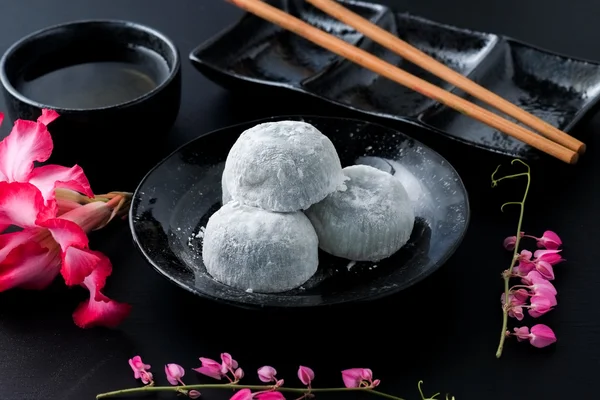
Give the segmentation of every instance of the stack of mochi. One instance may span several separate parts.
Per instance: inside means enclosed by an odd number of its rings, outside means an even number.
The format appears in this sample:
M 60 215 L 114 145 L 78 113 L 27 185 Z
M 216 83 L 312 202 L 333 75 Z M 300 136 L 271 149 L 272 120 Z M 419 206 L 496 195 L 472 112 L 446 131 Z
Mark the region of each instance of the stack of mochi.
M 242 133 L 228 154 L 222 179 L 223 205 L 209 220 L 205 228 L 202 255 L 207 272 L 217 281 L 242 290 L 263 293 L 278 293 L 299 287 L 314 275 L 318 267 L 318 249 L 339 257 L 354 261 L 377 261 L 389 257 L 408 242 L 414 225 L 414 213 L 408 194 L 399 179 L 388 173 L 366 165 L 358 165 L 342 168 L 339 157 L 331 141 L 311 124 L 297 121 L 280 121 L 260 124 Z

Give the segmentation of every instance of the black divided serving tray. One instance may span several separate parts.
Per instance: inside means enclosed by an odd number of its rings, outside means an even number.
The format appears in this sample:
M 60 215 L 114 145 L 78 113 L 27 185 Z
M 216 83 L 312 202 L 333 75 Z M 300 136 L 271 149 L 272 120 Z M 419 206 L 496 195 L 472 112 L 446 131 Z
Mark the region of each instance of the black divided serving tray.
M 327 101 L 370 115 L 417 124 L 465 143 L 503 154 L 527 158 L 537 155 L 537 151 L 523 143 L 340 57 L 292 33 L 247 13 L 240 21 L 191 51 L 190 58 L 195 67 L 212 80 L 226 87 L 235 88 L 245 84 L 281 88 L 316 96 Z M 600 63 L 563 56 L 504 36 L 466 30 L 442 24 L 404 13 L 394 12 L 384 5 L 343 0 L 343 5 L 389 31 L 455 70 L 560 129 L 568 132 L 597 106 L 600 93 Z M 269 0 L 271 4 L 321 29 L 374 54 L 417 76 L 489 109 L 486 105 L 380 46 L 348 26 L 334 19 L 302 0 Z

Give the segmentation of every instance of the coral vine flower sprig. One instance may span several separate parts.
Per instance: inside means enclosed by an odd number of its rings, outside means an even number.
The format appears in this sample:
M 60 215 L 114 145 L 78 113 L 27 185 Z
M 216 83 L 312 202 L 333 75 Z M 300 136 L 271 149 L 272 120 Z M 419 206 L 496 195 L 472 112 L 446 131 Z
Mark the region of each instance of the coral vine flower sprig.
M 38 290 L 44 289 L 60 274 L 68 286 L 81 287 L 89 291 L 89 299 L 80 304 L 73 314 L 74 323 L 83 328 L 98 326 L 115 327 L 130 313 L 130 306 L 108 298 L 102 293 L 108 277 L 113 272 L 110 260 L 103 254 L 90 248 L 87 234 L 103 227 L 114 218 L 125 216 L 131 200 L 131 193 L 116 192 L 95 196 L 81 167 L 76 165 L 70 168 L 58 165 L 35 166 L 36 162 L 46 162 L 52 154 L 53 143 L 47 125 L 60 116 L 54 111 L 44 109 L 37 121 L 17 120 L 8 136 L 0 142 L 0 292 L 15 288 Z M 4 117 L 0 112 L 0 124 Z
M 165 365 L 165 377 L 172 386 L 156 386 L 153 375 L 150 371 L 151 365 L 144 363 L 139 355 L 129 360 L 129 364 L 134 374 L 134 378 L 141 380 L 145 386 L 97 394 L 98 399 L 150 392 L 168 391 L 194 399 L 201 397 L 203 389 L 226 389 L 235 391 L 229 400 L 281 400 L 292 399 L 299 400 L 313 398 L 319 393 L 346 392 L 354 392 L 363 391 L 381 397 L 394 400 L 403 400 L 403 399 L 374 389 L 380 385 L 380 380 L 373 378 L 373 372 L 366 368 L 354 368 L 341 371 L 341 377 L 345 387 L 331 388 L 313 388 L 312 383 L 315 379 L 315 373 L 311 368 L 304 366 L 298 367 L 297 376 L 304 387 L 300 388 L 295 388 L 284 386 L 284 379 L 277 378 L 277 370 L 271 366 L 263 366 L 257 370 L 258 379 L 266 385 L 244 385 L 239 383 L 244 376 L 244 372 L 239 366 L 238 362 L 228 353 L 221 353 L 221 362 L 212 359 L 200 357 L 201 367 L 191 369 L 204 376 L 221 381 L 225 377 L 229 383 L 186 385 L 182 380 L 186 370 L 178 364 L 172 363 Z M 421 388 L 422 380 L 418 384 L 418 389 L 422 400 L 435 400 L 439 392 L 430 397 L 425 397 Z M 519 340 L 530 340 L 536 333 L 520 332 Z M 456 399 L 447 395 L 446 400 Z M 285 393 L 289 393 L 293 397 L 286 397 Z
M 496 186 L 501 180 L 523 177 L 528 179 L 522 200 L 517 202 L 509 202 L 502 205 L 502 211 L 506 205 L 516 205 L 520 207 L 520 213 L 517 229 L 517 234 L 506 238 L 503 243 L 506 249 L 513 252 L 512 260 L 508 269 L 503 272 L 502 277 L 504 281 L 504 291 L 501 296 L 501 302 L 503 314 L 503 321 L 500 341 L 495 357 L 501 357 L 506 338 L 515 336 L 519 342 L 526 340 L 535 347 L 542 348 L 555 343 L 557 339 L 551 328 L 543 324 L 537 324 L 529 328 L 525 326 L 513 328 L 513 333 L 507 329 L 508 318 L 514 318 L 521 322 L 525 317 L 525 311 L 533 318 L 539 318 L 553 309 L 557 304 L 557 292 L 551 281 L 555 279 L 554 266 L 559 263 L 565 261 L 560 254 L 562 241 L 558 235 L 551 231 L 545 231 L 541 237 L 537 237 L 525 234 L 522 230 L 525 202 L 527 198 L 531 180 L 530 167 L 521 160 L 515 159 L 512 163 L 518 162 L 526 167 L 526 172 L 494 178 L 500 167 L 496 169 L 492 175 L 492 187 Z M 539 249 L 534 252 L 525 249 L 518 251 L 522 238 L 534 239 Z M 522 284 L 510 286 L 511 279 L 520 279 Z

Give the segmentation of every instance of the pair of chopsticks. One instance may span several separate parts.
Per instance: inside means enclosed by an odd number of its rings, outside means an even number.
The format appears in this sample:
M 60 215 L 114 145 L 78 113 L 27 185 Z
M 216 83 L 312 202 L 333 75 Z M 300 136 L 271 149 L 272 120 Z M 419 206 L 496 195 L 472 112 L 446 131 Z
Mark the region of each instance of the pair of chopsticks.
M 434 100 L 517 139 L 566 163 L 574 164 L 585 151 L 585 144 L 479 85 L 436 60 L 392 34 L 344 7 L 334 0 L 305 0 L 309 3 L 411 62 L 529 127 L 540 133 L 538 134 L 519 125 L 411 74 L 369 53 L 315 27 L 287 13 L 260 0 L 227 0 L 242 9 L 292 32 L 336 54 L 378 74 Z

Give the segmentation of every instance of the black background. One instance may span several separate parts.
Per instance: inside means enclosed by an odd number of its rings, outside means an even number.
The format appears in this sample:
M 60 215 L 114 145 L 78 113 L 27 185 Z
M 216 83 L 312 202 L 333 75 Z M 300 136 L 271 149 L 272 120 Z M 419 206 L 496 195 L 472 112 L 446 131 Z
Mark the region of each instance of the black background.
M 397 126 L 431 144 L 457 167 L 469 191 L 472 205 L 471 227 L 460 249 L 442 269 L 410 290 L 380 302 L 331 310 L 277 313 L 243 311 L 200 300 L 170 284 L 151 269 L 135 249 L 125 222 L 92 235 L 91 246 L 108 254 L 116 268 L 107 288 L 108 296 L 133 304 L 132 316 L 117 330 L 81 330 L 72 323 L 71 313 L 85 294 L 81 289 L 66 290 L 59 282 L 44 292 L 8 292 L 0 295 L 0 399 L 91 399 L 100 392 L 136 385 L 126 360 L 138 353 L 151 365 L 159 381 L 166 384 L 162 371 L 166 362 L 177 362 L 187 367 L 186 383 L 200 381 L 189 368 L 199 366 L 198 356 L 217 358 L 220 352 L 230 352 L 247 372 L 247 383 L 256 383 L 254 371 L 262 364 L 274 365 L 289 384 L 296 384 L 297 364 L 311 365 L 317 374 L 315 386 L 341 385 L 339 370 L 352 367 L 370 367 L 382 382 L 381 390 L 409 399 L 418 399 L 417 380 L 424 379 L 426 394 L 451 392 L 458 399 L 590 398 L 594 391 L 600 367 L 600 318 L 598 246 L 598 144 L 595 135 L 599 123 L 592 121 L 578 130 L 585 138 L 590 150 L 576 167 L 552 162 L 533 163 L 533 186 L 525 218 L 525 230 L 539 235 L 545 229 L 555 230 L 564 239 L 567 262 L 556 268 L 559 306 L 539 321 L 553 326 L 559 339 L 555 346 L 541 351 L 510 340 L 501 360 L 494 358 L 501 322 L 499 298 L 502 288 L 499 273 L 508 266 L 510 256 L 501 248 L 502 239 L 516 231 L 516 211 L 500 213 L 499 204 L 520 197 L 522 185 L 509 183 L 498 189 L 490 189 L 489 176 L 498 163 L 509 164 L 510 159 L 433 138 L 423 132 Z M 235 21 L 242 14 L 233 6 L 218 0 L 105 0 L 3 0 L 0 15 L 0 47 L 2 51 L 25 34 L 55 23 L 84 18 L 115 18 L 133 20 L 159 29 L 176 41 L 183 59 L 183 102 L 177 123 L 167 138 L 164 155 L 194 137 L 237 122 L 279 114 L 306 113 L 326 115 L 350 115 L 340 109 L 316 103 L 313 99 L 261 98 L 259 94 L 228 93 L 196 72 L 187 60 L 188 51 Z M 438 21 L 472 29 L 500 33 L 569 55 L 600 60 L 598 17 L 600 4 L 584 0 L 512 0 L 484 2 L 475 0 L 389 1 L 384 3 Z M 134 190 L 134 186 L 119 187 L 119 183 L 142 178 L 143 172 L 131 171 L 128 180 L 115 176 L 113 190 Z M 226 399 L 228 393 L 206 393 L 206 399 Z M 143 159 L 143 146 L 130 157 Z M 10 124 L 5 122 L 1 134 L 6 134 Z M 355 398 L 349 395 L 326 398 Z M 169 393 L 159 398 L 175 398 Z

